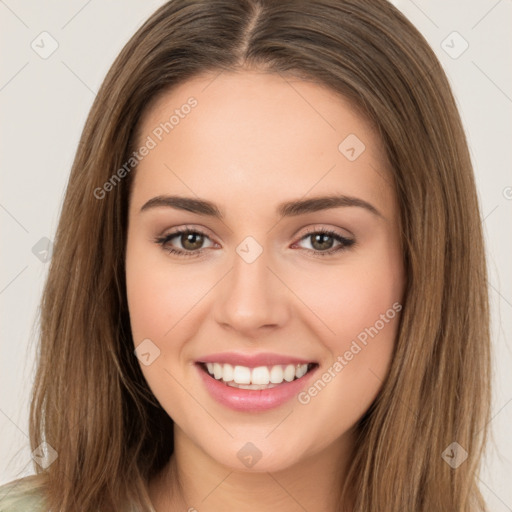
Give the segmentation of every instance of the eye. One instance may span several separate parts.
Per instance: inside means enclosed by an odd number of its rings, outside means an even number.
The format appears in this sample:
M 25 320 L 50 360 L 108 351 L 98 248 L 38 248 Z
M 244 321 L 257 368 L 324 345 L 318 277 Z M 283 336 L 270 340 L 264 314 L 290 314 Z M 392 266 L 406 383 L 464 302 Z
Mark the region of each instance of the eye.
M 202 246 L 206 240 L 210 240 L 209 236 L 200 230 L 188 228 L 180 228 L 169 234 L 154 239 L 155 243 L 159 244 L 166 252 L 182 257 L 196 257 L 201 255 L 206 248 Z M 311 229 L 300 240 L 310 240 L 311 249 L 302 247 L 301 249 L 312 253 L 316 256 L 328 256 L 342 251 L 355 244 L 355 240 L 347 238 L 333 230 L 321 229 Z M 170 243 L 176 238 L 182 247 L 175 247 Z
M 203 253 L 204 249 L 202 246 L 205 240 L 210 238 L 204 233 L 198 229 L 180 228 L 172 233 L 156 238 L 155 242 L 162 246 L 162 248 L 169 253 L 184 257 L 193 257 L 198 256 Z M 177 248 L 170 245 L 172 240 L 177 239 L 182 248 Z
M 311 229 L 299 240 L 309 240 L 312 249 L 306 248 L 307 251 L 313 252 L 315 256 L 327 256 L 345 250 L 355 244 L 355 240 L 343 236 L 335 231 L 326 229 Z

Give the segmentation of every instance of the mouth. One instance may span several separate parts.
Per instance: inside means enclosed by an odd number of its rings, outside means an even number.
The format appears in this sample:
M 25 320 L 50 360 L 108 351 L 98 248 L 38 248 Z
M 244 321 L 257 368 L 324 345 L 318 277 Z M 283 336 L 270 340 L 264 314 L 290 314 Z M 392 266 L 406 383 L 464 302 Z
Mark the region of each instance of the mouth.
M 259 391 L 287 385 L 286 384 L 303 378 L 318 367 L 318 363 L 286 364 L 280 364 L 265 366 L 259 366 L 253 367 L 216 362 L 198 362 L 197 364 L 201 370 L 213 379 L 227 386 L 238 389 Z

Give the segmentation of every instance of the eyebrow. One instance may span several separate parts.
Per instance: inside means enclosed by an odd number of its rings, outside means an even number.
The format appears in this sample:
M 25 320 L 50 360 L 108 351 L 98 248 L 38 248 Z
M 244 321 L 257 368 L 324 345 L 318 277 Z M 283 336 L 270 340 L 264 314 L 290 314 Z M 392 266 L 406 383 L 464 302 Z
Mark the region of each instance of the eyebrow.
M 366 201 L 359 198 L 343 195 L 330 195 L 310 198 L 305 200 L 294 200 L 285 202 L 278 205 L 276 213 L 282 217 L 291 217 L 339 207 L 357 207 L 365 209 L 378 217 L 385 218 L 373 205 Z M 141 212 L 154 208 L 161 207 L 170 207 L 175 209 L 182 210 L 205 216 L 208 216 L 222 220 L 224 217 L 218 206 L 210 201 L 188 197 L 172 195 L 161 195 L 148 200 L 141 208 Z

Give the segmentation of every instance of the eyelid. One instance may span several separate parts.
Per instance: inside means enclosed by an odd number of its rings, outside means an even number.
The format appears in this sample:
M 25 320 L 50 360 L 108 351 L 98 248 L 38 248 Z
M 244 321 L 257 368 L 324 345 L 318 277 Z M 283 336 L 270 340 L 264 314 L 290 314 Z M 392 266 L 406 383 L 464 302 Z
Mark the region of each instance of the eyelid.
M 213 244 L 217 244 L 214 239 L 207 231 L 202 228 L 195 227 L 188 225 L 175 228 L 169 232 L 164 234 L 160 236 L 155 237 L 155 241 L 158 241 L 167 243 L 168 241 L 185 233 L 194 233 L 199 234 L 210 240 Z M 191 253 L 197 253 L 207 248 L 203 248 L 196 251 L 185 251 Z
M 345 239 L 351 239 L 355 236 L 346 229 L 344 231 L 350 234 L 348 236 L 338 232 L 339 228 L 326 227 L 325 225 L 317 224 L 306 227 L 304 232 L 300 230 L 292 237 L 297 238 L 296 242 L 302 240 L 306 235 L 313 234 L 320 232 L 329 232 L 334 233 Z M 157 237 L 160 239 L 173 237 L 188 231 L 199 233 L 211 239 L 215 238 L 210 233 L 206 228 L 198 227 L 194 225 L 187 224 L 172 229 L 172 230 Z
M 200 234 L 211 239 L 215 238 L 210 231 L 205 228 L 193 225 L 187 224 L 186 225 L 178 226 L 173 228 L 168 231 L 164 231 L 158 238 L 167 238 L 175 236 L 180 234 L 184 232 L 192 232 Z
M 305 235 L 316 233 L 320 231 L 323 232 L 327 231 L 330 232 L 335 233 L 339 236 L 346 239 L 354 239 L 355 235 L 346 229 L 344 229 L 337 227 L 329 227 L 323 224 L 316 224 L 307 227 L 303 233 L 300 229 L 296 236 L 300 236 L 301 240 Z M 348 234 L 343 234 L 343 231 L 347 233 Z

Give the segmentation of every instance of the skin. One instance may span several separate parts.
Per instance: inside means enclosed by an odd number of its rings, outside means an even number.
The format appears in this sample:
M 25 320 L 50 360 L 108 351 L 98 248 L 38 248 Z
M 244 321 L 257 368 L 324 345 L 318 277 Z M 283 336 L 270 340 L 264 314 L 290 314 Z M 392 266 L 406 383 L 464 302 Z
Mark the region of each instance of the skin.
M 175 453 L 162 473 L 150 483 L 149 494 L 157 511 L 191 510 L 210 511 L 334 511 L 354 446 L 354 426 L 376 398 L 389 367 L 397 332 L 399 313 L 382 328 L 307 405 L 293 399 L 278 408 L 259 413 L 234 411 L 216 402 L 205 388 L 194 364 L 202 356 L 226 350 L 247 353 L 270 352 L 297 356 L 319 363 L 318 377 L 349 349 L 353 340 L 402 299 L 405 282 L 399 233 L 397 201 L 381 140 L 371 126 L 346 99 L 316 83 L 246 69 L 239 73 L 204 74 L 164 94 L 140 121 L 140 143 L 192 96 L 199 102 L 138 164 L 130 199 L 126 265 L 128 303 L 135 347 L 148 337 L 161 353 L 151 364 L 140 366 L 154 395 L 174 421 Z M 358 206 L 344 206 L 282 219 L 275 211 L 280 202 L 339 193 L 367 201 L 380 212 L 380 216 Z M 223 220 L 163 206 L 140 211 L 149 199 L 166 193 L 214 201 L 225 215 Z M 202 255 L 188 258 L 174 255 L 153 240 L 183 226 L 201 229 L 208 237 L 188 245 L 186 237 L 175 237 L 166 248 L 204 248 Z M 340 244 L 329 237 L 323 246 L 306 233 L 309 228 L 331 229 L 357 243 L 327 257 L 317 254 Z M 356 160 L 350 161 L 337 147 L 350 134 L 355 134 L 367 147 Z M 258 258 L 249 265 L 235 249 L 249 235 L 264 249 Z M 236 455 L 248 441 L 254 444 L 263 456 L 251 469 L 244 466 Z M 346 496 L 344 502 L 348 509 L 354 496 Z

